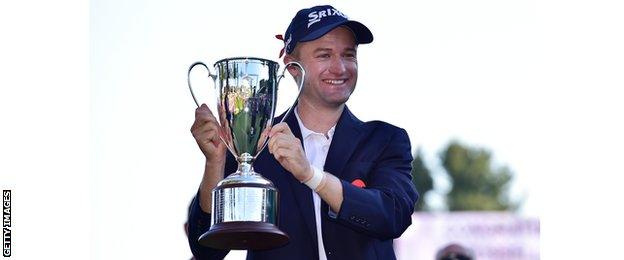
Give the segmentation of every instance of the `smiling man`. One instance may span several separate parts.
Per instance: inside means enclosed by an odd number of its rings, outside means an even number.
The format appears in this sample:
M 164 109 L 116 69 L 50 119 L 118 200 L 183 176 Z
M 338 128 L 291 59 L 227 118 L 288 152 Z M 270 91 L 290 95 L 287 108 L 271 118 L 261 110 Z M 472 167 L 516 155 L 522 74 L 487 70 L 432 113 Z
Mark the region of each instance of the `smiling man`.
M 247 259 L 395 259 L 392 240 L 400 236 L 411 223 L 411 215 L 418 197 L 411 181 L 411 146 L 405 130 L 381 121 L 362 122 L 353 115 L 345 104 L 355 90 L 358 74 L 357 51 L 358 45 L 372 42 L 373 36 L 369 29 L 361 23 L 348 19 L 346 15 L 330 6 L 317 6 L 298 11 L 285 33 L 284 62 L 298 61 L 306 70 L 303 90 L 293 113 L 270 130 L 268 148 L 259 155 L 254 167 L 273 183 L 280 191 L 278 227 L 290 236 L 290 242 L 282 247 L 268 250 L 248 251 Z M 211 191 L 226 174 L 237 170 L 234 158 L 225 152 L 225 144 L 208 141 L 217 139 L 218 123 L 205 105 L 196 109 L 196 119 L 191 130 L 206 159 L 204 175 L 189 215 L 189 242 L 196 259 L 222 259 L 228 252 L 201 246 L 197 241 L 198 237 L 210 228 Z M 300 80 L 299 70 L 289 68 L 289 72 Z

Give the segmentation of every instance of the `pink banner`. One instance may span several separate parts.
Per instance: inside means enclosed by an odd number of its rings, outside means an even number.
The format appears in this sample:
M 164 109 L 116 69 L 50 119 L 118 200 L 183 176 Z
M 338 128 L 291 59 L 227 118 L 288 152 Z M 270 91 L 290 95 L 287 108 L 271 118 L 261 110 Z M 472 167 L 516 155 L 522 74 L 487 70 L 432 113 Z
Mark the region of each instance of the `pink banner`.
M 506 212 L 462 212 L 458 213 L 415 213 L 412 217 L 412 224 L 399 239 L 394 241 L 395 249 L 398 259 L 435 259 L 436 252 L 447 245 L 453 243 L 459 244 L 472 250 L 477 259 L 482 260 L 515 260 L 524 259 L 531 260 L 540 258 L 540 249 L 539 245 L 540 229 L 539 219 L 522 217 Z

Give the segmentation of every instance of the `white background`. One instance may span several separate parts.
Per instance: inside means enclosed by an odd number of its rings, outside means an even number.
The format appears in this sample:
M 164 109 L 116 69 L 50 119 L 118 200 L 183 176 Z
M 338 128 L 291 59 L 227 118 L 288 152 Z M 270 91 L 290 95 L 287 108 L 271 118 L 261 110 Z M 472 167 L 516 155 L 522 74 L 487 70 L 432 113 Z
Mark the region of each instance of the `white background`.
M 318 2 L 271 1 L 116 1 L 5 1 L 0 6 L 0 187 L 13 190 L 13 255 L 14 259 L 185 259 L 190 255 L 182 227 L 188 203 L 200 181 L 203 159 L 190 134 L 194 105 L 186 86 L 186 68 L 198 59 L 210 63 L 225 57 L 248 55 L 276 60 L 281 44 L 272 36 L 283 33 L 295 11 Z M 452 138 L 492 150 L 498 163 L 509 166 L 515 174 L 514 195 L 526 199 L 520 214 L 541 218 L 544 259 L 586 259 L 610 256 L 620 247 L 614 235 L 622 232 L 620 198 L 624 197 L 620 188 L 624 166 L 619 162 L 624 140 L 622 136 L 624 45 L 622 7 L 618 1 L 574 1 L 450 0 L 446 1 L 416 1 L 408 5 L 398 1 L 371 2 L 343 1 L 332 4 L 347 15 L 366 24 L 374 32 L 375 42 L 359 47 L 359 83 L 348 105 L 363 120 L 382 119 L 408 130 L 414 148 L 422 147 L 432 168 L 436 168 L 438 151 Z

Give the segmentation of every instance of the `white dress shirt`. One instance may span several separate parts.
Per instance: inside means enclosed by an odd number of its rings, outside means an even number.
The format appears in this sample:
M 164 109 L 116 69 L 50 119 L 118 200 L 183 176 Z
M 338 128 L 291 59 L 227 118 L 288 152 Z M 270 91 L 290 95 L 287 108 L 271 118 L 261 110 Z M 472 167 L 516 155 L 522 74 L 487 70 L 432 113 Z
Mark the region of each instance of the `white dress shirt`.
M 327 136 L 322 133 L 317 133 L 305 127 L 300 118 L 296 106 L 295 109 L 295 114 L 301 131 L 305 153 L 307 158 L 311 165 L 321 170 L 323 170 L 328 151 L 332 140 L 335 129 L 335 125 L 328 131 Z M 327 260 L 327 258 L 324 247 L 322 233 L 320 208 L 321 200 L 319 195 L 313 191 L 312 193 L 313 197 L 315 217 L 317 238 L 318 243 L 319 257 L 320 260 Z

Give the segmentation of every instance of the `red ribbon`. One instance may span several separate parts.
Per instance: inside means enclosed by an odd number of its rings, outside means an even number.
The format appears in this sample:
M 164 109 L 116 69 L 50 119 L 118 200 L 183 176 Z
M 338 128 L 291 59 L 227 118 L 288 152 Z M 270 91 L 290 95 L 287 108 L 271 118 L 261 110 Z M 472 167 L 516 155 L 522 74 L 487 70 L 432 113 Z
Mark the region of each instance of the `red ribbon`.
M 284 41 L 283 35 L 279 34 L 274 36 L 276 37 L 274 38 L 278 38 L 277 39 L 282 41 L 283 43 Z M 285 47 L 284 47 L 280 50 L 279 57 L 281 58 L 283 56 L 285 49 Z

